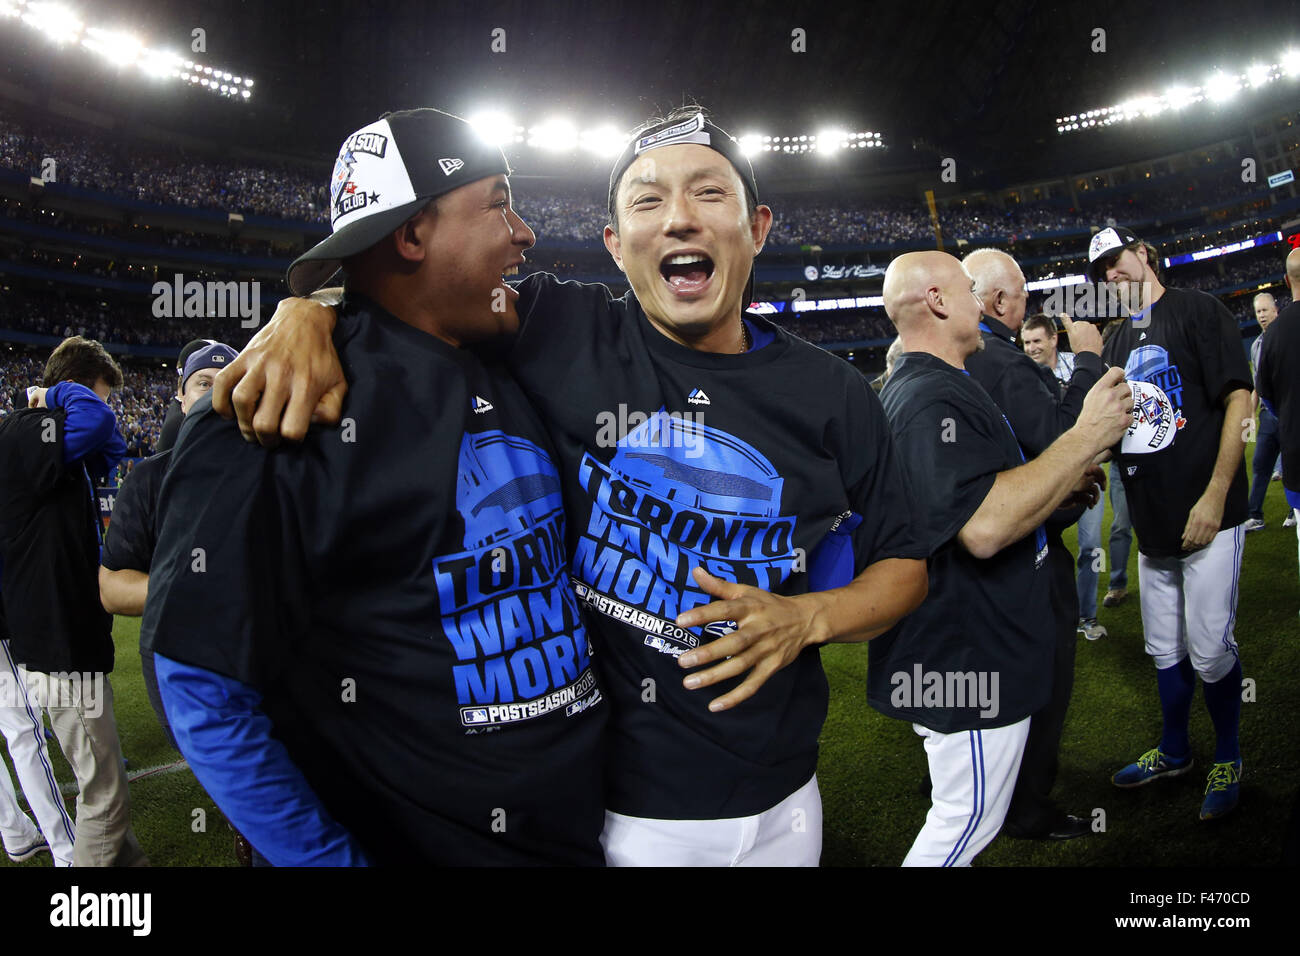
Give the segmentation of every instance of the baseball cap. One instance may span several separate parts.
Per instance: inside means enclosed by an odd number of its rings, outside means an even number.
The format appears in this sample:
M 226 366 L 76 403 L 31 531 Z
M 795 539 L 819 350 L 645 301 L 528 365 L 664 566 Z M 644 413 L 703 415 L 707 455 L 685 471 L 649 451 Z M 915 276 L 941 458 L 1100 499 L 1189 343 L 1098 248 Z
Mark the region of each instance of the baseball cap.
M 180 389 L 182 393 L 188 380 L 196 371 L 212 368 L 223 368 L 238 355 L 237 351 L 229 346 L 218 342 L 213 342 L 194 352 L 186 359 L 182 376 Z
M 1128 227 L 1116 226 L 1103 228 L 1094 234 L 1090 242 L 1088 252 L 1090 277 L 1095 283 L 1104 278 L 1103 260 L 1116 255 L 1125 248 L 1141 241 Z
M 1177 432 L 1177 424 L 1172 404 L 1164 391 L 1151 383 L 1132 380 L 1128 382 L 1133 394 L 1133 410 L 1132 421 L 1121 443 L 1121 451 L 1126 454 L 1146 454 L 1162 450 L 1173 442 Z
M 181 349 L 176 362 L 176 369 L 178 374 L 183 371 L 187 360 L 194 352 L 206 346 L 217 344 L 215 340 L 207 339 L 197 339 L 189 342 Z
M 626 146 L 615 163 L 610 177 L 607 207 L 610 222 L 614 222 L 616 193 L 623 174 L 642 154 L 654 149 L 672 145 L 687 144 L 704 145 L 722 154 L 737 171 L 751 200 L 758 206 L 757 187 L 752 165 L 735 140 L 722 129 L 706 119 L 701 110 L 684 119 L 680 118 L 659 123 L 640 130 Z M 746 309 L 753 296 L 754 278 L 752 268 L 741 307 Z
M 305 296 L 324 285 L 340 267 L 342 259 L 366 250 L 418 213 L 430 200 L 479 179 L 511 172 L 502 150 L 483 141 L 465 119 L 434 109 L 425 108 L 388 113 L 347 137 L 342 145 L 334 166 L 330 186 L 331 235 L 295 260 L 288 269 L 287 280 L 292 295 Z

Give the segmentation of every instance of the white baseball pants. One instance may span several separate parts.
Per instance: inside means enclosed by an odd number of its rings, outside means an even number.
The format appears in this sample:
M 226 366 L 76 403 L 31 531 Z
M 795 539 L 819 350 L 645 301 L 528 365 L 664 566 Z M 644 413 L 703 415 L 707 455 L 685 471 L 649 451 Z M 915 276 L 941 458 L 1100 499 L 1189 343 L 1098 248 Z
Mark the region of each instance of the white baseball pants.
M 1139 554 L 1138 566 L 1141 611 L 1146 650 L 1159 670 L 1173 666 L 1189 655 L 1194 669 L 1207 684 L 1219 681 L 1231 670 L 1239 657 L 1234 632 L 1239 577 L 1245 536 L 1244 525 L 1220 531 L 1207 546 L 1184 558 L 1153 558 Z
M 607 811 L 601 841 L 608 866 L 729 867 L 758 866 L 818 867 L 822 841 L 822 806 L 815 776 L 804 786 L 772 808 L 754 816 L 711 820 L 682 820 L 639 818 Z
M 1010 725 L 991 729 L 940 733 L 914 723 L 913 728 L 924 740 L 932 783 L 931 804 L 924 823 L 902 865 L 948 867 L 969 866 L 977 854 L 993 840 L 1003 824 L 1013 792 L 1030 727 L 1030 717 Z
M 52 766 L 46 743 L 42 710 L 29 701 L 26 686 L 10 653 L 8 641 L 0 641 L 0 732 L 4 736 L 21 788 L 39 828 L 48 842 L 56 866 L 72 866 L 75 827 L 64 803 Z

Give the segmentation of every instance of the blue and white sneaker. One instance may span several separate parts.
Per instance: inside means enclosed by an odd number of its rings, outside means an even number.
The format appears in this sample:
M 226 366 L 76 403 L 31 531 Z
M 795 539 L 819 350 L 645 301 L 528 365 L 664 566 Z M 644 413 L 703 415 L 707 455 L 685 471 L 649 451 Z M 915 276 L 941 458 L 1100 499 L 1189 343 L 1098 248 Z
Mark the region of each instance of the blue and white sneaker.
M 25 849 L 11 852 L 6 851 L 9 858 L 15 862 L 23 862 L 32 858 L 41 853 L 49 853 L 50 849 L 47 840 L 42 836 L 33 844 Z
M 1192 769 L 1193 761 L 1191 756 L 1180 759 L 1175 759 L 1155 748 L 1145 753 L 1135 762 L 1123 768 L 1112 777 L 1112 783 L 1117 787 L 1130 788 L 1144 785 L 1158 778 L 1179 776 Z
M 1208 777 L 1204 800 L 1200 812 L 1200 820 L 1209 820 L 1224 816 L 1238 805 L 1239 793 L 1239 785 L 1243 763 L 1239 759 L 1232 762 L 1222 762 L 1214 764 Z

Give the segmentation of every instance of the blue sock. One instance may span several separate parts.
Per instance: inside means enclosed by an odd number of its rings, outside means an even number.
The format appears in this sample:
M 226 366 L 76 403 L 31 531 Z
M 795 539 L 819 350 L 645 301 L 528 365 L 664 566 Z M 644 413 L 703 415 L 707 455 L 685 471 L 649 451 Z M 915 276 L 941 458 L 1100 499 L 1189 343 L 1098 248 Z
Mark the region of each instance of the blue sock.
M 1238 731 L 1241 706 L 1241 692 L 1242 674 L 1239 660 L 1229 672 L 1218 681 L 1211 683 L 1203 682 L 1205 702 L 1216 731 L 1215 763 L 1240 760 Z
M 1191 704 L 1194 693 L 1196 676 L 1189 658 L 1185 657 L 1177 665 L 1157 670 L 1157 681 L 1163 719 L 1162 737 L 1159 748 L 1162 753 L 1179 760 L 1190 756 L 1189 724 Z

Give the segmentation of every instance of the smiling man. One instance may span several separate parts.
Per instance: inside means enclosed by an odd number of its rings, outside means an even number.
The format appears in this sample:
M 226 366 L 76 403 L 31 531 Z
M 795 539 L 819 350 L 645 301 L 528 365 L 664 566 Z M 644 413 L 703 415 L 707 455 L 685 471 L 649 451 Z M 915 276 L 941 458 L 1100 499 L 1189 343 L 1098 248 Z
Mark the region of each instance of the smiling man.
M 501 273 L 520 264 L 534 234 L 511 208 L 505 156 L 477 140 L 467 122 L 434 109 L 390 113 L 345 140 L 332 183 L 333 234 L 293 264 L 290 283 L 314 284 L 343 266 L 348 287 L 333 340 L 352 383 L 340 428 L 314 430 L 302 445 L 268 451 L 248 443 L 202 399 L 187 417 L 161 491 L 159 540 L 151 572 L 141 641 L 155 653 L 161 696 L 181 751 L 228 818 L 272 864 L 600 865 L 602 815 L 600 752 L 606 709 L 590 666 L 588 638 L 568 582 L 559 478 L 543 427 L 511 376 L 484 351 L 519 322 Z
M 1248 508 L 1243 436 L 1249 419 L 1251 377 L 1235 318 L 1216 297 L 1200 291 L 1165 287 L 1160 280 L 1158 251 L 1123 226 L 1098 229 L 1089 244 L 1090 277 L 1113 284 L 1127 318 L 1105 344 L 1104 357 L 1111 366 L 1123 366 L 1128 380 L 1148 382 L 1166 391 L 1172 406 L 1173 442 L 1148 455 L 1120 454 L 1119 462 L 1139 551 L 1139 593 L 1146 650 L 1155 663 L 1163 730 L 1159 743 L 1113 775 L 1114 785 L 1130 789 L 1191 771 L 1193 759 L 1189 730 L 1190 711 L 1199 673 L 1217 742 L 1199 816 L 1203 820 L 1217 819 L 1237 807 L 1243 763 L 1239 739 L 1242 672 L 1234 629 L 1245 522 Z
M 559 452 L 577 595 L 590 613 L 603 687 L 612 705 L 612 735 L 606 760 L 605 860 L 614 865 L 817 865 L 821 846 L 821 805 L 816 783 L 817 739 L 826 715 L 828 688 L 816 649 L 825 642 L 867 641 L 917 606 L 926 592 L 925 549 L 911 538 L 912 506 L 880 403 L 854 368 L 745 310 L 753 265 L 771 227 L 772 210 L 760 204 L 752 169 L 734 140 L 692 108 L 645 127 L 629 142 L 611 172 L 605 245 L 633 288 L 617 299 L 607 289 L 534 273 L 518 284 L 521 331 L 508 363 L 548 426 Z M 216 402 L 231 396 L 246 434 L 299 437 L 323 392 L 335 396 L 344 379 L 328 354 L 331 313 L 311 303 L 286 301 L 243 360 L 218 381 Z M 599 425 L 621 406 L 631 410 L 626 432 L 612 437 Z M 332 396 L 318 414 L 336 414 Z M 296 374 L 307 384 L 288 393 Z

